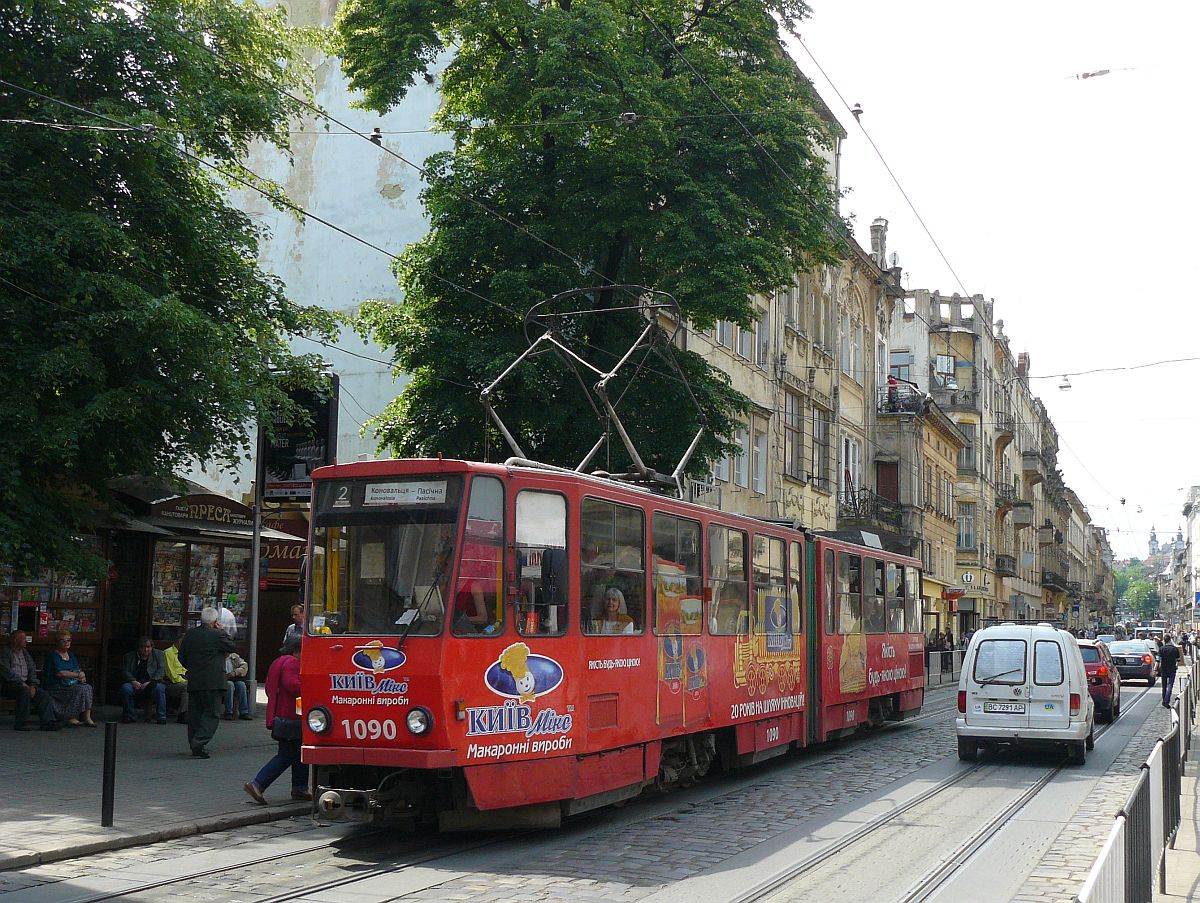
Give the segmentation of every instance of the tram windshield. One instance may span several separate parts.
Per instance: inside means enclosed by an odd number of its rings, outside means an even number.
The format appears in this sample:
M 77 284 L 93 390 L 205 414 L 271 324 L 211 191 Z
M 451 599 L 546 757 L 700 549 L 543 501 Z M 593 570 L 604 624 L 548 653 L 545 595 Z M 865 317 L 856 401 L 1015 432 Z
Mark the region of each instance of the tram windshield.
M 314 634 L 383 635 L 432 635 L 441 632 L 454 554 L 455 535 L 462 494 L 462 479 L 456 475 L 429 476 L 317 482 L 308 629 Z

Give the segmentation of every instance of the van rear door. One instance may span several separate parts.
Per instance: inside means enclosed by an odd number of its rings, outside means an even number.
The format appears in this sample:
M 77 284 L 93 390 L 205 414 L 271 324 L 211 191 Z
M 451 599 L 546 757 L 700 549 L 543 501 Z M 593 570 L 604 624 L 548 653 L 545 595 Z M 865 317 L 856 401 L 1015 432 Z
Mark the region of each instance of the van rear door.
M 1052 639 L 1037 639 L 1034 643 L 1032 677 L 1028 691 L 1030 702 L 1029 726 L 1034 729 L 1061 729 L 1069 727 L 1070 721 L 1069 700 L 1070 690 L 1062 643 Z
M 1011 636 L 986 638 L 979 642 L 965 682 L 967 694 L 965 720 L 968 726 L 1019 730 L 1029 726 L 1029 703 L 1023 687 L 1027 684 L 1029 649 L 1027 641 L 1019 636 Z

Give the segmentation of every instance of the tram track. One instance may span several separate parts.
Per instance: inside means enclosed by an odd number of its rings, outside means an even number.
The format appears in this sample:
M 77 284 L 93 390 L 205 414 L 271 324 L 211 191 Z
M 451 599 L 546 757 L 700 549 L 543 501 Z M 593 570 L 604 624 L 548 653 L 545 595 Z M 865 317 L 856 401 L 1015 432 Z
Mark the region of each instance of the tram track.
M 342 834 L 335 838 L 324 840 L 281 852 L 259 856 L 219 866 L 215 866 L 165 878 L 144 882 L 128 887 L 93 893 L 65 899 L 58 903 L 99 903 L 103 901 L 120 899 L 213 876 L 282 861 L 292 857 L 308 855 L 334 846 L 351 836 L 359 840 L 389 833 L 381 829 L 373 828 L 361 832 Z
M 729 899 L 729 903 L 751 903 L 771 898 L 807 873 L 829 862 L 831 858 L 848 851 L 907 813 L 926 803 L 994 763 L 990 761 L 979 761 L 942 780 L 903 803 L 890 809 L 810 855 Z M 930 899 L 978 852 L 1000 832 L 1013 816 L 1030 803 L 1036 795 L 1065 769 L 1065 758 L 1039 777 L 963 840 L 930 872 L 895 899 L 900 903 L 913 903 Z M 1096 732 L 1095 738 L 1099 740 L 1119 722 L 1111 722 Z M 1137 705 L 1151 689 L 1147 688 L 1134 698 L 1129 708 Z M 947 714 L 941 711 L 929 715 Z
M 236 862 L 199 869 L 134 885 L 62 899 L 59 903 L 101 903 L 105 901 L 127 899 L 168 888 L 223 875 L 227 876 L 294 858 L 306 856 L 346 843 L 349 837 L 357 843 L 381 836 L 394 844 L 399 835 L 385 826 L 366 829 L 356 833 L 343 833 L 334 838 L 308 844 L 284 851 L 256 856 Z M 443 848 L 431 849 L 427 840 L 420 848 L 408 851 L 403 860 L 373 867 L 304 887 L 280 892 L 273 896 L 262 898 L 255 903 L 286 903 L 369 880 L 399 873 L 440 860 L 510 842 L 521 835 L 511 834 L 451 844 Z M 919 722 L 943 717 L 955 711 L 954 706 L 939 708 L 902 721 L 882 723 L 876 730 L 886 732 Z M 686 802 L 675 808 L 682 812 L 694 807 L 695 802 Z M 751 782 L 761 780 L 761 776 L 744 775 L 743 779 Z M 972 772 L 968 771 L 959 776 L 959 781 Z M 932 793 L 945 788 L 930 788 Z M 907 809 L 921 800 L 913 800 Z

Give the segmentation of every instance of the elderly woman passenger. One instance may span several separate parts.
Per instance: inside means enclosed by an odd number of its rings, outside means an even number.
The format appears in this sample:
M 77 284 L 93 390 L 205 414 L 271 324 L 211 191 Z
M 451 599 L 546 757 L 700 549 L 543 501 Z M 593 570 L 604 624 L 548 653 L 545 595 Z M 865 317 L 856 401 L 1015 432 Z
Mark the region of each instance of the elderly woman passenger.
M 72 635 L 67 629 L 56 632 L 56 646 L 45 657 L 43 687 L 54 700 L 69 726 L 97 727 L 92 717 L 93 688 L 86 680 L 86 676 L 75 654 L 71 651 Z
M 633 634 L 635 630 L 634 620 L 629 616 L 623 593 L 616 587 L 608 587 L 605 591 L 602 601 L 599 617 L 592 619 L 590 632 L 594 634 Z

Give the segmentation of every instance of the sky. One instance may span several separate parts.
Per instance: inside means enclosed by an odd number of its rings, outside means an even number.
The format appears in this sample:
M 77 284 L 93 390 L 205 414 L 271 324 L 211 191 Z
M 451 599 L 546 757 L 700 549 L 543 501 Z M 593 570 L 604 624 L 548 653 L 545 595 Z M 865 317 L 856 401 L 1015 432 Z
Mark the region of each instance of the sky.
M 1014 355 L 1025 350 L 1031 356 L 1031 388 L 1044 402 L 1060 434 L 1059 466 L 1097 525 L 1107 527 L 1116 557 L 1144 557 L 1152 526 L 1164 542 L 1182 526 L 1187 487 L 1200 482 L 1200 414 L 1193 401 L 1200 378 L 1200 359 L 1145 367 L 1164 360 L 1200 357 L 1200 308 L 1193 267 L 1200 241 L 1200 189 L 1195 102 L 1200 85 L 1189 44 L 1200 30 L 1198 3 L 1018 2 L 1004 4 L 938 0 L 809 0 L 813 12 L 788 50 L 849 133 L 842 154 L 843 214 L 854 218 L 857 241 L 869 250 L 869 225 L 878 216 L 889 220 L 888 251 L 898 253 L 906 287 L 983 295 L 993 300 Z M 931 241 L 869 142 L 874 142 L 932 235 Z M 1073 76 L 1104 69 L 1111 73 L 1081 79 Z M 860 126 L 847 109 L 861 104 Z M 1088 374 L 1083 371 L 1118 367 L 1139 368 Z M 1069 374 L 1070 391 L 1058 390 L 1063 374 Z

